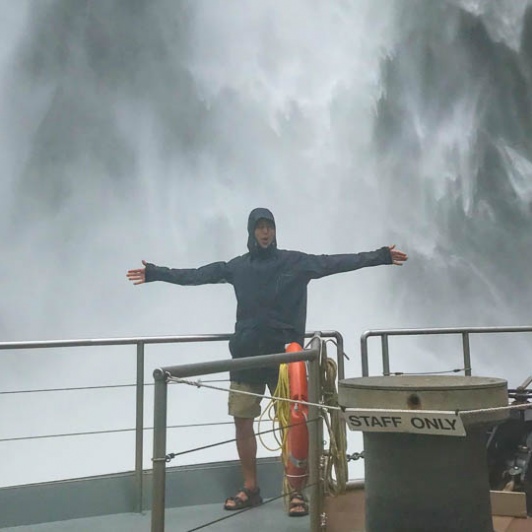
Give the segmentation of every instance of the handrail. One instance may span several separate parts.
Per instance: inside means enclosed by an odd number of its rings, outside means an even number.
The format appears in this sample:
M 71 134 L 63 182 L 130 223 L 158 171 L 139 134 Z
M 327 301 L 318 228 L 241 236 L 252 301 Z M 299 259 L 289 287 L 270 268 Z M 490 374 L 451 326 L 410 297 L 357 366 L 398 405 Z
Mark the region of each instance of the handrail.
M 532 326 L 507 326 L 503 327 L 462 327 L 440 328 L 398 329 L 391 329 L 369 330 L 365 332 L 361 335 L 361 354 L 362 376 L 369 376 L 368 337 L 381 337 L 381 344 L 383 375 L 390 375 L 389 354 L 389 349 L 388 340 L 390 336 L 438 335 L 458 334 L 462 335 L 462 346 L 464 361 L 464 372 L 466 376 L 471 376 L 471 359 L 469 337 L 472 334 L 517 333 L 532 332 Z
M 227 333 L 221 334 L 191 335 L 169 336 L 144 337 L 105 338 L 99 339 L 52 340 L 44 341 L 1 342 L 0 343 L 0 350 L 11 349 L 53 348 L 54 347 L 81 347 L 104 346 L 132 345 L 145 344 L 186 343 L 217 341 L 229 340 L 233 334 Z
M 308 419 L 317 419 L 320 381 L 319 370 L 319 360 L 321 351 L 319 337 L 315 336 L 311 343 L 311 349 L 302 351 L 205 362 L 158 368 L 154 370 L 153 376 L 155 381 L 154 402 L 153 473 L 152 504 L 151 532 L 164 532 L 165 518 L 166 449 L 167 413 L 167 387 L 172 378 L 180 378 L 204 375 L 234 370 L 240 370 L 272 366 L 302 360 L 309 360 L 309 404 Z M 321 440 L 320 428 L 311 423 L 308 428 L 309 432 L 309 484 L 311 492 L 310 503 L 310 510 L 311 532 L 319 531 L 319 463 Z
M 27 349 L 67 348 L 72 347 L 90 347 L 136 345 L 136 384 L 136 411 L 135 434 L 135 465 L 136 503 L 137 511 L 142 513 L 143 505 L 143 489 L 144 419 L 144 387 L 153 385 L 144 381 L 144 349 L 145 345 L 185 343 L 193 343 L 227 341 L 232 337 L 232 333 L 217 334 L 164 336 L 130 337 L 110 338 L 32 341 L 20 341 L 0 342 L 0 351 Z M 337 349 L 338 379 L 344 378 L 344 353 L 343 348 L 344 344 L 342 335 L 336 331 L 315 331 L 304 334 L 308 339 L 317 335 L 323 338 L 335 338 Z M 5 391 L 2 395 L 10 393 L 31 393 L 36 390 L 16 390 L 12 392 Z M 55 388 L 48 391 L 53 392 L 70 390 L 70 388 Z M 32 437 L 24 437 L 20 439 L 32 439 Z M 49 390 L 37 390 L 44 392 Z

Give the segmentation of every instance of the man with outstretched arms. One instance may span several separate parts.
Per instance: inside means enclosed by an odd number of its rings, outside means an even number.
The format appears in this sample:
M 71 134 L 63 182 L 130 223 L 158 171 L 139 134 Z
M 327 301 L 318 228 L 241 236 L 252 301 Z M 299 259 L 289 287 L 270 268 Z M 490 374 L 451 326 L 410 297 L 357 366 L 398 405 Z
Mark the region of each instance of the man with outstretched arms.
M 195 269 L 170 269 L 142 261 L 145 267 L 128 271 L 127 276 L 135 285 L 155 281 L 163 281 L 185 286 L 221 283 L 229 283 L 234 287 L 237 303 L 235 331 L 229 343 L 231 357 L 236 358 L 284 352 L 285 345 L 294 341 L 303 345 L 306 321 L 307 301 L 307 285 L 312 280 L 335 274 L 383 264 L 402 265 L 408 256 L 391 245 L 370 252 L 330 255 L 312 255 L 297 251 L 277 249 L 275 217 L 267 208 L 257 208 L 250 213 L 248 221 L 248 252 L 227 262 L 217 262 Z M 267 384 L 271 393 L 275 390 L 278 378 L 278 368 L 261 368 L 231 372 L 231 391 L 229 395 L 229 414 L 235 419 L 236 441 L 244 479 L 243 487 L 238 493 L 226 500 L 224 507 L 229 511 L 259 505 L 262 501 L 257 481 L 256 466 L 257 447 L 253 425 L 254 419 L 260 415 L 260 398 L 238 393 L 245 390 L 263 396 Z M 298 516 L 308 514 L 306 502 L 301 494 L 292 494 L 289 515 Z

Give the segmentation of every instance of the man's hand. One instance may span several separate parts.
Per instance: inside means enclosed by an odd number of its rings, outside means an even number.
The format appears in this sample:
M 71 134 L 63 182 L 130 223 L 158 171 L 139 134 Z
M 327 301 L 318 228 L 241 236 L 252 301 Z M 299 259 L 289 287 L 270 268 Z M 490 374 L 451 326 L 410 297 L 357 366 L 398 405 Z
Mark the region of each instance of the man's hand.
M 144 260 L 141 261 L 145 268 L 134 269 L 127 271 L 127 278 L 131 281 L 136 285 L 142 284 L 146 282 L 146 266 L 147 262 Z
M 391 245 L 393 246 L 389 246 L 390 251 L 392 260 L 392 264 L 395 265 L 402 266 L 405 261 L 408 260 L 408 256 L 404 252 L 397 250 L 395 250 L 395 245 Z

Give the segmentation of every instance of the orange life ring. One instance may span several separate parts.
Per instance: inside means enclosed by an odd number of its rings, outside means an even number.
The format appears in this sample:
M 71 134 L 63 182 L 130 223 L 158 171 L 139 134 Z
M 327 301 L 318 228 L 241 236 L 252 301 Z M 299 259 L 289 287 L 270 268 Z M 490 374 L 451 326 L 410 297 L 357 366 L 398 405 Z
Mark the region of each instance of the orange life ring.
M 289 428 L 287 434 L 287 455 L 285 459 L 285 474 L 289 484 L 293 490 L 300 491 L 304 488 L 308 479 L 308 444 L 309 440 L 307 423 L 308 419 L 308 406 L 290 402 Z M 288 363 L 290 399 L 308 402 L 308 390 L 306 366 L 304 361 Z M 304 350 L 299 344 L 294 342 L 286 346 L 286 352 L 294 352 Z

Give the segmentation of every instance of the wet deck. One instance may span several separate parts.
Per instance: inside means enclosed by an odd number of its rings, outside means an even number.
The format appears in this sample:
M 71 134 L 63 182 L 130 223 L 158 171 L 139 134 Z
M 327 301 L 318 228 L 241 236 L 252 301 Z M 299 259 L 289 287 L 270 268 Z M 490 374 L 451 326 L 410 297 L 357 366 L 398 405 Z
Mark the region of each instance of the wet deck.
M 326 509 L 328 515 L 327 532 L 364 532 L 364 513 L 365 509 L 364 498 L 364 491 L 362 489 L 350 491 L 345 495 L 334 499 L 328 499 Z M 493 516 L 493 522 L 494 532 L 532 532 L 532 518 L 524 518 L 500 516 Z
M 224 511 L 221 504 L 214 504 L 168 509 L 166 513 L 166 530 L 174 532 L 187 532 L 200 529 L 215 532 L 247 532 L 251 530 L 269 532 L 307 532 L 310 527 L 308 517 L 296 518 L 289 518 L 284 511 L 282 500 L 278 499 L 268 504 L 236 514 Z M 151 521 L 151 512 L 143 514 L 124 514 L 80 519 L 0 529 L 4 532 L 145 532 L 150 531 Z M 223 521 L 213 522 L 219 519 Z M 205 527 L 209 523 L 213 523 Z
M 278 499 L 260 507 L 236 514 L 229 513 L 223 510 L 221 504 L 211 504 L 168 509 L 166 513 L 166 529 L 173 532 L 191 532 L 197 530 L 206 530 L 214 532 L 248 532 L 252 530 L 259 532 L 301 532 L 310 530 L 309 518 L 289 518 L 284 511 L 283 502 Z M 125 514 L 79 519 L 35 525 L 4 528 L 4 532 L 149 532 L 151 523 L 151 513 L 147 512 L 143 514 Z M 357 490 L 337 499 L 328 500 L 327 507 L 328 519 L 327 532 L 364 532 L 364 490 Z M 497 516 L 493 516 L 494 532 L 532 532 L 532 519 Z

